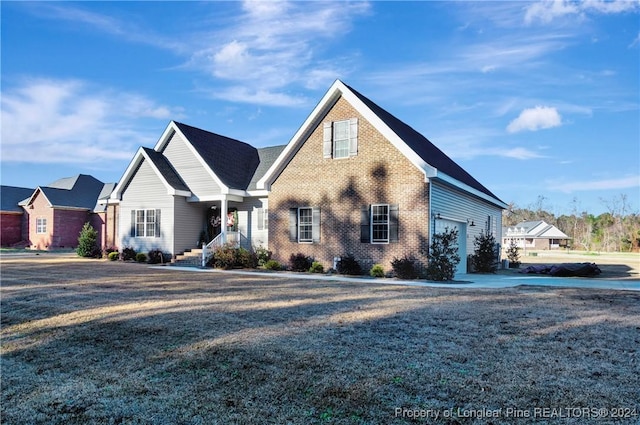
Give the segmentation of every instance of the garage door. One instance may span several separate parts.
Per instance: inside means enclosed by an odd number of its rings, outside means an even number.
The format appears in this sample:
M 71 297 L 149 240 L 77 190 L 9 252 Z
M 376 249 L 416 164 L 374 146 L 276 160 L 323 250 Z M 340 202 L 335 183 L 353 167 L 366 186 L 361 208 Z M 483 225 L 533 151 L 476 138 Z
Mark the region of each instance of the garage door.
M 435 229 L 435 233 L 444 233 L 445 228 L 458 230 L 458 254 L 460 257 L 460 262 L 456 270 L 456 275 L 466 273 L 467 269 L 466 236 L 466 223 L 443 219 L 436 220 Z

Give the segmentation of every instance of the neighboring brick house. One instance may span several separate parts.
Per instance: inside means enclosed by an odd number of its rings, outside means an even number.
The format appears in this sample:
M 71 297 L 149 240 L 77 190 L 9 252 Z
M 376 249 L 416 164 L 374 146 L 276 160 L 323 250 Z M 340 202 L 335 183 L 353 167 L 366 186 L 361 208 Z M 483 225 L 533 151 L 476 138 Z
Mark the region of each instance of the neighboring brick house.
M 379 262 L 389 269 L 393 257 L 414 256 L 425 263 L 433 232 L 440 232 L 446 227 L 459 229 L 459 253 L 462 260 L 457 272 L 466 272 L 467 255 L 472 253 L 474 239 L 482 230 L 491 233 L 498 239 L 501 226 L 501 212 L 506 205 L 423 136 L 341 81 L 336 81 L 297 132 L 272 166 L 258 183 L 258 188 L 269 190 L 269 247 L 279 261 L 287 262 L 290 254 L 303 253 L 319 261 L 327 268 L 332 267 L 336 257 L 351 254 L 366 268 Z
M 6 247 L 18 244 L 23 240 L 23 232 L 24 212 L 23 208 L 19 206 L 19 203 L 33 194 L 34 189 L 10 186 L 0 186 L 0 199 L 1 203 L 0 210 L 0 246 Z
M 502 230 L 502 240 L 503 248 L 507 248 L 513 241 L 520 248 L 526 250 L 552 250 L 566 248 L 571 238 L 555 226 L 549 224 L 542 220 L 530 221 L 521 222 L 513 226 L 504 227 Z
M 116 184 L 105 184 L 89 175 L 80 174 L 73 177 L 60 179 L 46 186 L 40 186 L 33 191 L 31 196 L 19 203 L 24 211 L 23 239 L 29 248 L 39 249 L 76 248 L 79 234 L 85 222 L 89 222 L 98 232 L 99 238 L 98 243 L 102 248 L 108 243 L 107 232 L 107 207 L 106 200 Z

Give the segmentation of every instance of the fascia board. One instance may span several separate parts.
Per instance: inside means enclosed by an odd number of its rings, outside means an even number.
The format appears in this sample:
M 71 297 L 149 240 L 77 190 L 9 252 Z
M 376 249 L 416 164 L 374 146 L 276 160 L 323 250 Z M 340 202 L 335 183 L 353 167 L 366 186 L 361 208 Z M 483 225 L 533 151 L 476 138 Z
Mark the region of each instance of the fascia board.
M 36 196 L 37 197 L 38 193 L 42 194 L 42 195 L 47 202 L 48 206 L 50 207 L 54 207 L 50 200 L 48 198 L 45 193 L 41 188 L 39 185 L 34 191 L 34 192 L 28 200 L 24 205 L 25 206 L 31 205 L 35 200 Z
M 464 183 L 441 172 L 439 172 L 436 178 L 451 185 L 471 194 L 482 199 L 487 201 L 505 210 L 508 206 L 504 203 Z
M 121 200 L 123 191 L 126 187 L 126 183 L 130 181 L 133 176 L 143 157 L 143 153 L 144 151 L 142 147 L 140 147 L 132 159 L 124 173 L 118 182 L 115 189 L 110 196 L 109 199 L 114 200 Z

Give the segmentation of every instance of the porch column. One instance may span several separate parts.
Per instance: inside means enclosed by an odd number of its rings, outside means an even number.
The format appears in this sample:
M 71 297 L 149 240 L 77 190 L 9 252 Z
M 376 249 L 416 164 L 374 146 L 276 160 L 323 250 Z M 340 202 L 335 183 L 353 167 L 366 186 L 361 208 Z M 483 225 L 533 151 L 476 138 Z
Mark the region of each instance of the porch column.
M 222 242 L 225 243 L 227 242 L 227 221 L 228 205 L 228 201 L 226 195 L 221 199 L 221 234 Z

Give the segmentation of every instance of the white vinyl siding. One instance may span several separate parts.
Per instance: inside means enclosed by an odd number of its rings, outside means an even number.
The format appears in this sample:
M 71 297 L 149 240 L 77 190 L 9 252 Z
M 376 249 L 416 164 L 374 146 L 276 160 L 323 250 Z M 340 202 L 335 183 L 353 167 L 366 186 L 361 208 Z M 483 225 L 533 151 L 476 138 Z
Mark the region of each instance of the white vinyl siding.
M 212 176 L 207 168 L 205 168 L 188 144 L 178 133 L 175 133 L 162 152 L 194 195 L 200 198 L 222 194 L 221 188 Z
M 160 237 L 159 227 L 155 227 L 160 224 L 160 217 L 159 210 L 151 209 L 145 210 L 132 210 L 132 219 L 135 219 L 135 223 L 132 227 L 132 237 Z

